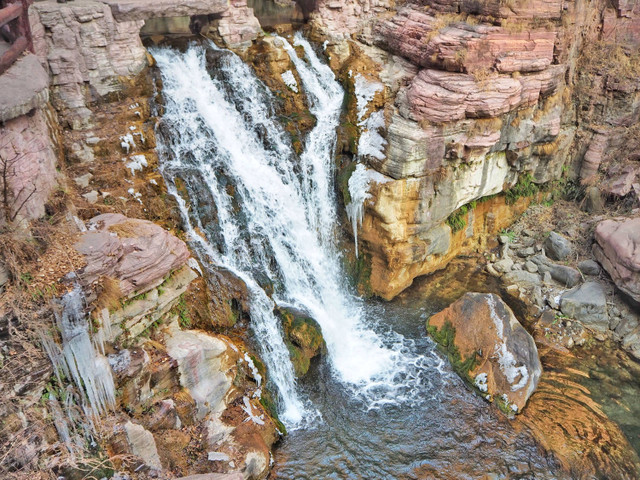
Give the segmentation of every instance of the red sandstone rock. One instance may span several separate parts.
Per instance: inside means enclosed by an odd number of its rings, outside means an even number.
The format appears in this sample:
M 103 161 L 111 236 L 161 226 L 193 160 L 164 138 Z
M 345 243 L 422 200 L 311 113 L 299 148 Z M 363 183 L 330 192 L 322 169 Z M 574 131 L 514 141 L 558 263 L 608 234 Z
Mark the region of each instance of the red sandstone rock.
M 634 218 L 620 218 L 605 220 L 598 224 L 595 231 L 595 238 L 596 242 L 593 247 L 593 252 L 596 258 L 607 271 L 618 288 L 640 303 L 640 217 Z
M 420 71 L 413 81 L 407 92 L 407 96 L 414 119 L 419 120 L 425 119 L 436 122 L 444 122 L 472 118 L 494 117 L 510 111 L 518 107 L 535 104 L 541 96 L 551 93 L 557 88 L 562 76 L 563 67 L 545 70 L 537 74 L 522 76 L 518 79 L 503 75 L 494 76 L 487 79 L 477 79 L 472 75 L 454 73 L 428 69 Z
M 605 132 L 595 134 L 591 141 L 584 156 L 580 174 L 581 180 L 583 184 L 588 183 L 594 179 L 602 162 L 604 156 L 609 143 L 609 135 Z
M 403 8 L 396 16 L 379 24 L 375 30 L 381 37 L 379 41 L 393 52 L 404 56 L 416 64 L 425 67 L 436 67 L 451 71 L 462 71 L 470 73 L 479 70 L 486 70 L 494 68 L 501 73 L 508 73 L 516 71 L 532 72 L 546 69 L 552 63 L 556 33 L 548 31 L 533 31 L 514 33 L 508 32 L 499 27 L 484 24 L 480 25 L 472 25 L 458 21 L 443 27 L 439 18 L 413 8 Z
M 603 186 L 603 191 L 611 195 L 621 197 L 625 196 L 631 192 L 636 181 L 636 180 L 640 175 L 640 167 L 632 165 L 627 165 L 618 169 L 616 173 L 609 171 L 610 175 L 613 173 L 611 177 Z
M 500 18 L 511 18 L 528 19 L 532 18 L 559 19 L 561 16 L 563 5 L 562 0 L 532 0 L 508 3 L 503 0 L 486 0 L 482 1 L 472 0 L 421 0 L 417 2 L 423 5 L 427 5 L 440 12 L 459 12 L 475 14 Z
M 189 257 L 189 252 L 184 242 L 154 223 L 144 220 L 130 219 L 120 214 L 102 214 L 92 219 L 89 223 L 90 231 L 85 232 L 75 247 L 78 251 L 85 255 L 87 264 L 77 273 L 83 285 L 89 285 L 105 275 L 120 280 L 120 288 L 124 297 L 134 292 L 141 292 L 152 286 L 167 275 L 170 271 L 183 265 Z

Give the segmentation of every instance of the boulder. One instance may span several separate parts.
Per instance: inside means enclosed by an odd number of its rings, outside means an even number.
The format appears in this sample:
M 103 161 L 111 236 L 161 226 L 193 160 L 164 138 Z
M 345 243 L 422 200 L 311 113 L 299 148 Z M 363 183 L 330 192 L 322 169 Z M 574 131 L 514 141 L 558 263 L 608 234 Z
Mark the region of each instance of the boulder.
M 553 264 L 550 268 L 551 277 L 559 283 L 567 287 L 573 287 L 579 284 L 582 279 L 580 272 L 575 269 L 571 267 L 561 265 L 557 265 Z
M 622 343 L 623 348 L 627 351 L 637 359 L 640 360 L 640 328 L 637 328 L 623 338 Z
M 548 274 L 557 282 L 569 288 L 573 287 L 579 284 L 582 279 L 582 276 L 579 271 L 571 267 L 555 264 L 543 255 L 536 255 L 529 258 L 529 260 L 536 264 L 539 270 L 543 274 Z
M 302 312 L 290 308 L 278 307 L 277 313 L 281 320 L 283 326 L 287 344 L 292 362 L 297 376 L 302 376 L 306 374 L 310 366 L 311 359 L 320 354 L 325 347 L 321 329 L 318 323 L 307 315 Z
M 140 425 L 128 421 L 124 426 L 127 440 L 132 453 L 138 457 L 140 457 L 145 464 L 154 469 L 161 470 L 162 468 L 155 441 L 151 432 L 150 432 Z
M 188 259 L 190 254 L 185 243 L 161 227 L 149 221 L 136 219 L 130 219 L 120 214 L 102 214 L 90 220 L 88 226 L 89 231 L 85 232 L 75 246 L 76 250 L 85 256 L 86 265 L 76 273 L 84 287 L 89 286 L 102 277 L 109 277 L 119 280 L 121 295 L 127 296 L 134 292 L 139 293 L 153 287 L 171 271 L 183 265 Z
M 513 271 L 506 274 L 502 277 L 503 281 L 505 285 L 516 285 L 526 287 L 535 286 L 539 286 L 541 282 L 540 276 L 536 273 L 522 270 L 520 271 Z
M 593 246 L 594 256 L 609 274 L 617 287 L 635 300 L 640 302 L 640 217 L 633 218 L 620 218 L 604 220 L 597 225 L 595 232 L 595 238 L 596 242 Z
M 431 317 L 427 323 L 427 329 L 437 342 L 446 350 L 454 368 L 480 395 L 491 401 L 495 400 L 502 410 L 510 414 L 521 412 L 537 385 L 542 372 L 542 368 L 534 340 L 519 322 L 509 307 L 497 295 L 470 292 L 441 312 Z
M 601 269 L 597 262 L 593 260 L 584 260 L 578 264 L 578 268 L 583 274 L 595 276 L 600 274 Z
M 606 296 L 602 285 L 596 282 L 587 282 L 582 285 L 569 291 L 562 295 L 560 306 L 562 313 L 581 322 L 586 326 L 599 331 L 604 331 L 608 330 L 609 322 L 607 311 Z
M 544 243 L 545 252 L 552 260 L 562 261 L 567 259 L 571 255 L 573 248 L 570 241 L 561 235 L 555 232 L 551 232 Z

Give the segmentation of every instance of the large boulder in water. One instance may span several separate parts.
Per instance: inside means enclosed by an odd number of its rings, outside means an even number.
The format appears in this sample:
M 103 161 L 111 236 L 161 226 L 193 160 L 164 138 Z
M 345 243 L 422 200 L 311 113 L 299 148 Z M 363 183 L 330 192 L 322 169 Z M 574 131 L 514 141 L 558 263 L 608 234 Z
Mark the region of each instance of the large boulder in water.
M 495 401 L 502 410 L 508 413 L 520 413 L 537 385 L 542 372 L 542 368 L 534 340 L 518 321 L 509 307 L 497 295 L 470 292 L 444 310 L 430 318 L 427 322 L 428 332 L 447 352 L 452 365 L 458 374 L 472 386 L 480 395 L 491 401 Z
M 597 225 L 595 232 L 595 238 L 596 242 L 593 247 L 593 252 L 595 257 L 609 274 L 617 287 L 640 303 L 640 217 L 634 218 L 620 218 L 604 220 Z

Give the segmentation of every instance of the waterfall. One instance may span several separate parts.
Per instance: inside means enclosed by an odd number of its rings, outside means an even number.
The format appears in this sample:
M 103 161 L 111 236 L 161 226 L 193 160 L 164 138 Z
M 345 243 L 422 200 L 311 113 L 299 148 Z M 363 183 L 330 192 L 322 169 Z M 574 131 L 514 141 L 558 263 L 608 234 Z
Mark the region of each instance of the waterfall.
M 275 304 L 291 306 L 306 312 L 320 324 L 327 346 L 329 359 L 334 373 L 342 382 L 361 392 L 370 392 L 387 383 L 397 372 L 398 352 L 365 323 L 364 303 L 351 292 L 345 280 L 335 236 L 337 218 L 333 186 L 334 168 L 333 157 L 343 92 L 330 69 L 320 61 L 312 47 L 299 33 L 293 44 L 302 48 L 305 58 L 301 59 L 285 39 L 279 38 L 296 68 L 317 123 L 304 140 L 304 150 L 298 159 L 293 150 L 288 136 L 278 122 L 272 108 L 276 98 L 238 57 L 213 45 L 190 46 L 184 54 L 168 48 L 152 49 L 163 80 L 164 111 L 158 137 L 162 172 L 179 204 L 191 239 L 209 261 L 232 271 L 246 282 L 251 293 L 251 324 L 273 383 L 278 389 L 281 416 L 289 428 L 310 413 L 298 396 L 293 372 L 279 322 L 273 312 Z M 179 196 L 175 178 L 185 187 L 188 198 Z M 262 288 L 268 285 L 274 291 L 270 298 Z

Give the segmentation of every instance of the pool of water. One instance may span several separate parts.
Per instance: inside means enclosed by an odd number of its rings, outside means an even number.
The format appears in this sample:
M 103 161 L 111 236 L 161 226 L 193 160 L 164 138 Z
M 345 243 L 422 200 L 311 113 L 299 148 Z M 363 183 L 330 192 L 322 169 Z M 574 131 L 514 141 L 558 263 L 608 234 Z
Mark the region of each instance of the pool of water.
M 405 398 L 401 402 L 371 408 L 368 402 L 352 395 L 349 388 L 336 381 L 327 362 L 319 361 L 302 383 L 302 390 L 323 416 L 314 427 L 295 430 L 285 437 L 275 452 L 276 467 L 271 478 L 283 479 L 354 478 L 479 478 L 481 472 L 489 478 L 561 478 L 557 464 L 542 452 L 530 434 L 522 429 L 517 429 L 501 414 L 467 389 L 426 335 L 425 322 L 428 316 L 440 310 L 447 302 L 447 298 L 427 299 L 419 285 L 389 303 L 371 300 L 366 309 L 384 338 L 404 337 L 408 354 L 419 354 L 424 357 L 407 382 L 406 389 L 398 393 Z M 469 287 L 480 290 L 489 286 L 478 279 L 478 284 L 470 285 L 466 282 L 447 290 L 447 295 L 455 295 Z
M 556 457 L 540 445 L 546 429 L 540 420 L 549 421 L 549 431 L 558 438 L 565 415 L 577 414 L 595 419 L 589 428 L 612 435 L 612 442 L 619 442 L 617 426 L 597 417 L 601 411 L 617 423 L 637 451 L 640 437 L 640 385 L 639 364 L 620 352 L 576 351 L 577 355 L 554 357 L 552 361 L 563 363 L 557 369 L 578 394 L 567 391 L 566 401 L 558 397 L 554 387 L 560 375 L 547 366 L 549 373 L 540 386 L 542 401 L 535 402 L 527 421 L 511 421 L 467 389 L 426 335 L 425 320 L 467 291 L 498 291 L 498 285 L 467 262 L 454 262 L 445 273 L 417 280 L 413 286 L 391 302 L 368 301 L 367 312 L 385 338 L 404 336 L 408 354 L 422 354 L 425 358 L 416 368 L 405 390 L 398 393 L 405 397 L 402 402 L 370 408 L 370 404 L 351 394 L 348 387 L 336 381 L 327 362 L 320 360 L 301 383 L 301 388 L 323 417 L 312 427 L 293 431 L 282 440 L 275 452 L 276 465 L 270 479 L 358 479 L 362 478 L 397 479 L 555 478 L 637 478 L 637 457 L 628 445 L 622 446 L 624 458 L 612 453 L 610 462 L 620 464 L 606 467 L 617 476 L 596 471 L 604 459 L 589 453 L 590 460 L 579 467 L 583 473 L 565 473 Z M 541 412 L 540 403 L 555 402 L 554 408 Z M 584 476 L 591 468 L 593 477 Z M 527 428 L 538 422 L 538 429 Z M 584 392 L 591 397 L 585 402 Z

